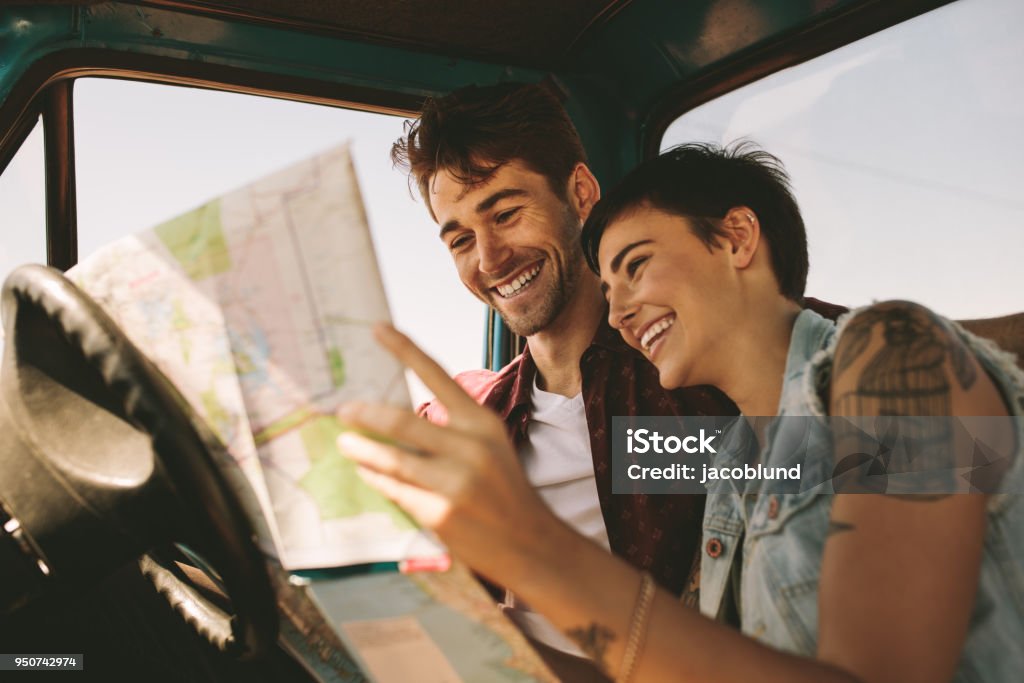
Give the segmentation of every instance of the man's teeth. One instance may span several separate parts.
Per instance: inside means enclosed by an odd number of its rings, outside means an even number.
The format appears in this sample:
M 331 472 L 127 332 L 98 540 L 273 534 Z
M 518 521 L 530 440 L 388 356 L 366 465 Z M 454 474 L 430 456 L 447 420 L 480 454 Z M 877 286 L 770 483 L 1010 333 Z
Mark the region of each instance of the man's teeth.
M 643 335 L 640 341 L 644 349 L 649 351 L 652 343 L 658 337 L 672 325 L 675 321 L 675 315 L 663 318 L 650 326 Z
M 501 296 L 508 297 L 517 292 L 535 277 L 539 272 L 542 266 L 538 265 L 521 275 L 510 283 L 505 285 L 500 285 L 495 287 Z

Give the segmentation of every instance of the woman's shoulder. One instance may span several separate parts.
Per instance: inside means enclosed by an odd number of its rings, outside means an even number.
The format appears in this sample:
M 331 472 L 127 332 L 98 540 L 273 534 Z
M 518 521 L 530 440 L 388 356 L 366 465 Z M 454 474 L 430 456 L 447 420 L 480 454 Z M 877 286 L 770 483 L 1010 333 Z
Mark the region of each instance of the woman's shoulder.
M 908 416 L 985 415 L 1007 414 L 999 392 L 954 324 L 926 307 L 913 302 L 896 300 L 877 303 L 854 312 L 839 325 L 831 375 L 829 405 L 831 415 L 904 415 Z

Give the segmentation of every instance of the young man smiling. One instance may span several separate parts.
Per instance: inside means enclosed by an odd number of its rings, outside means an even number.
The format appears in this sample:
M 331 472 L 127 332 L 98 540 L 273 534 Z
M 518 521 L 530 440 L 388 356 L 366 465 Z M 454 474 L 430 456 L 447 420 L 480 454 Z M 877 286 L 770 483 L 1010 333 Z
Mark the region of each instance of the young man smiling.
M 612 415 L 732 414 L 735 409 L 718 391 L 701 388 L 667 391 L 660 387 L 656 370 L 607 325 L 606 305 L 597 279 L 586 266 L 579 242 L 580 228 L 601 195 L 599 185 L 589 168 L 580 138 L 560 103 L 542 85 L 504 85 L 467 88 L 426 103 L 420 118 L 394 146 L 391 157 L 414 178 L 450 252 L 462 282 L 477 298 L 495 308 L 512 331 L 526 338 L 526 351 L 498 372 L 476 370 L 457 375 L 457 382 L 479 402 L 495 410 L 506 423 L 530 482 L 555 513 L 580 532 L 651 574 L 661 585 L 678 594 L 683 589 L 698 550 L 704 501 L 702 496 L 615 496 L 611 495 L 610 426 Z M 523 613 L 512 615 L 541 639 L 558 646 L 558 638 Z M 420 409 L 430 420 L 445 422 L 444 407 L 435 402 Z

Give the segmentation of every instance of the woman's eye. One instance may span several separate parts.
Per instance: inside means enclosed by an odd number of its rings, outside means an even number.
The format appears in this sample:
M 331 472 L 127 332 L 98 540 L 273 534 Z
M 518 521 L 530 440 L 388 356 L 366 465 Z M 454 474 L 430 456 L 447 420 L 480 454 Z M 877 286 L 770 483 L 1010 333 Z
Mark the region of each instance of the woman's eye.
M 515 208 L 500 213 L 496 216 L 495 221 L 499 225 L 507 222 L 513 218 L 519 211 L 519 208 Z
M 635 275 L 639 267 L 648 260 L 649 256 L 643 256 L 634 259 L 627 264 L 626 270 L 629 276 Z

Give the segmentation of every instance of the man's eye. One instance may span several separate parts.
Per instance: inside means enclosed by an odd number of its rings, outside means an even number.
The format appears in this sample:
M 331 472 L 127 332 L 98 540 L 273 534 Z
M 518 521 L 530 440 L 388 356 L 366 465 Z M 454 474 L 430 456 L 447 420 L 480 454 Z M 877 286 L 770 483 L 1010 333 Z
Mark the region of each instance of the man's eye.
M 639 267 L 650 258 L 647 256 L 643 256 L 634 259 L 627 264 L 626 270 L 629 276 L 633 276 L 637 271 Z
M 468 245 L 472 238 L 470 235 L 460 235 L 453 239 L 449 244 L 449 250 L 453 251 L 458 249 L 464 246 Z
M 512 219 L 519 211 L 519 207 L 499 213 L 496 217 L 495 222 L 500 225 L 506 223 Z

